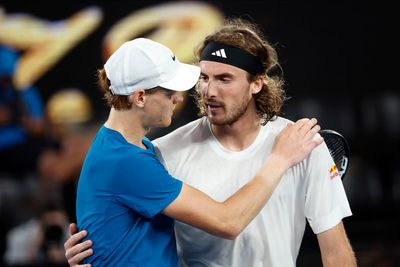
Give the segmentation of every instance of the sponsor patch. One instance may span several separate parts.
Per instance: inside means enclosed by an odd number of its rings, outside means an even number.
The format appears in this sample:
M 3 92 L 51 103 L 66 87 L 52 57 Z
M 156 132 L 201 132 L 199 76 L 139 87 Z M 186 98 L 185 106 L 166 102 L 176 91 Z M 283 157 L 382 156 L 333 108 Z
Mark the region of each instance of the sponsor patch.
M 330 178 L 331 180 L 335 178 L 340 175 L 338 170 L 335 164 L 333 164 L 330 169 L 329 171 L 330 175 Z

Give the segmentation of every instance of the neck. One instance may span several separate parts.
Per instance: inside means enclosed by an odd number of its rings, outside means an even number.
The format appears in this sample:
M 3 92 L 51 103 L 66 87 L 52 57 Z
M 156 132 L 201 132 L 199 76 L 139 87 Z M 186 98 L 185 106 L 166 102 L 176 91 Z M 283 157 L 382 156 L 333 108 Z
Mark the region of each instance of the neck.
M 143 137 L 147 134 L 148 130 L 143 127 L 135 113 L 131 110 L 126 110 L 122 111 L 116 110 L 112 107 L 108 118 L 104 125 L 108 128 L 112 129 L 119 132 L 126 140 L 128 142 L 142 148 L 146 148 L 142 143 Z
M 218 125 L 212 124 L 211 127 L 214 135 L 223 146 L 228 149 L 234 151 L 240 151 L 245 149 L 253 143 L 257 136 L 261 127 L 260 124 L 260 119 L 256 112 L 254 108 L 249 108 L 241 117 L 232 124 Z

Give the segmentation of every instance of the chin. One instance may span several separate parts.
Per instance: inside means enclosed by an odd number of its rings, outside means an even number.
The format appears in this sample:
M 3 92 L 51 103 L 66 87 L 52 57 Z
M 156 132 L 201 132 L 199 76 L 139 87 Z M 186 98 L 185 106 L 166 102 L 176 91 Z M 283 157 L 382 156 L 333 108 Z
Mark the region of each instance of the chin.
M 215 118 L 216 117 L 208 117 L 209 120 L 211 124 L 216 125 L 223 125 L 225 124 L 224 120 Z
M 239 119 L 235 117 L 234 118 L 224 117 L 216 117 L 208 116 L 208 118 L 211 124 L 217 125 L 220 126 L 226 125 L 230 125 L 234 123 Z
M 224 123 L 226 119 L 225 117 L 221 116 L 215 116 L 208 114 L 207 116 L 209 120 L 212 124 L 221 125 L 219 124 L 224 124 Z
M 172 119 L 170 118 L 162 121 L 162 126 L 159 127 L 164 127 L 162 128 L 170 126 L 172 122 Z

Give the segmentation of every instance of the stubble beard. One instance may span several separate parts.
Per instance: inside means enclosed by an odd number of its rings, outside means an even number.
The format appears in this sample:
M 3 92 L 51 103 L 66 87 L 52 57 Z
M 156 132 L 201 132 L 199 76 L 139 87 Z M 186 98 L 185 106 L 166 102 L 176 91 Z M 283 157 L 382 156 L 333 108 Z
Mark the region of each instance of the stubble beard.
M 211 124 L 219 126 L 230 125 L 234 123 L 240 119 L 246 112 L 249 107 L 250 103 L 250 99 L 243 97 L 241 100 L 240 104 L 241 105 L 232 107 L 230 110 L 227 110 L 226 105 L 223 105 L 223 111 L 224 111 L 226 115 L 221 117 L 222 118 L 218 118 L 211 116 L 207 111 L 207 116 Z

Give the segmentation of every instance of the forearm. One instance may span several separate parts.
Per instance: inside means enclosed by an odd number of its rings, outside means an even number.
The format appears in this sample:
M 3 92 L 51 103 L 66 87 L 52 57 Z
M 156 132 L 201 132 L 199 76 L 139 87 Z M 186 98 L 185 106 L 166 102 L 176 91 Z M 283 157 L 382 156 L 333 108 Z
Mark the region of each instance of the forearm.
M 271 155 L 268 158 L 259 171 L 252 180 L 233 195 L 223 202 L 217 202 L 202 192 L 188 185 L 184 184 L 180 194 L 177 199 L 163 210 L 164 214 L 191 225 L 204 230 L 211 234 L 229 239 L 234 239 L 260 211 L 269 198 L 279 182 L 282 175 L 288 167 L 286 161 Z
M 338 251 L 336 253 L 324 254 L 322 256 L 323 267 L 335 267 L 339 266 L 348 267 L 355 267 L 357 266 L 356 259 L 353 252 L 350 247 L 350 249 L 346 250 Z
M 318 241 L 320 247 L 322 260 L 324 267 L 339 266 L 352 267 L 357 266 L 356 259 L 352 248 L 349 240 L 348 239 L 342 221 L 334 227 L 328 230 L 317 235 Z

